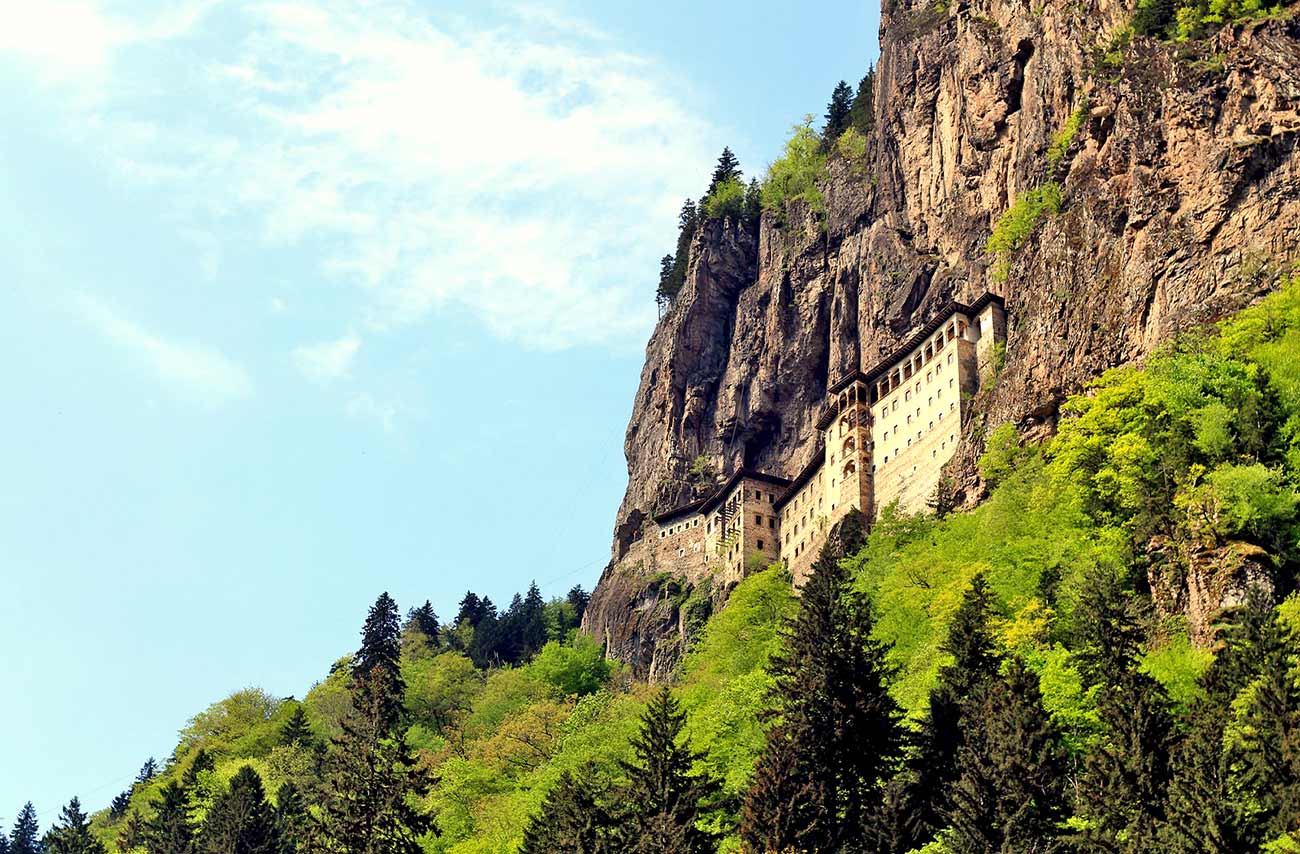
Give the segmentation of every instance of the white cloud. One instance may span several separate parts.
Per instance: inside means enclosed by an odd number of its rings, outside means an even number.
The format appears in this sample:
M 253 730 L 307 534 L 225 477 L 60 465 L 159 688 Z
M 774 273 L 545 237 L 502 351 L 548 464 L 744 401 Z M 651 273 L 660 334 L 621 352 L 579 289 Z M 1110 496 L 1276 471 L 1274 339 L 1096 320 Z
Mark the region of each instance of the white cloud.
M 155 43 L 171 31 L 185 33 L 184 69 L 166 52 L 123 52 L 102 105 L 73 125 L 122 181 L 163 188 L 192 229 L 221 235 L 224 246 L 253 239 L 269 246 L 303 248 L 315 255 L 321 274 L 354 283 L 365 295 L 362 314 L 345 319 L 348 324 L 377 331 L 416 322 L 443 308 L 467 309 L 497 335 L 547 350 L 583 344 L 638 348 L 654 318 L 653 290 L 658 258 L 671 243 L 680 199 L 696 192 L 721 138 L 684 108 L 665 69 L 619 49 L 609 36 L 539 5 L 516 7 L 507 29 L 436 20 L 414 0 L 285 0 L 193 12 L 168 29 L 150 28 Z M 166 114 L 161 106 L 180 98 L 186 109 Z
M 308 379 L 324 384 L 350 376 L 351 369 L 361 345 L 361 338 L 354 333 L 350 333 L 339 339 L 296 348 L 291 355 L 293 361 L 298 370 Z
M 146 329 L 89 294 L 81 294 L 73 301 L 74 308 L 81 318 L 107 341 L 130 358 L 149 369 L 167 388 L 179 397 L 208 406 L 218 406 L 248 397 L 253 391 L 253 381 L 242 367 L 218 351 L 201 345 L 172 341 Z

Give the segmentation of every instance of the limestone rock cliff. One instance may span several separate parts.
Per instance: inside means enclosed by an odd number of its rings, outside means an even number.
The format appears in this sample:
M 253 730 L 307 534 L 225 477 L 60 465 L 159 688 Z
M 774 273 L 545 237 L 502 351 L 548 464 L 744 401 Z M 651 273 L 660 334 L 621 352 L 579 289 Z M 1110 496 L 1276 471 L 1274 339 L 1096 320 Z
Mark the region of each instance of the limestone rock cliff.
M 1004 295 L 1008 313 L 1006 368 L 994 387 L 981 393 L 977 416 L 964 425 L 962 449 L 950 465 L 956 501 L 973 501 L 981 491 L 973 465 L 988 427 L 1011 420 L 1027 433 L 1051 431 L 1062 398 L 1108 367 L 1141 358 L 1176 332 L 1246 304 L 1275 283 L 1278 263 L 1300 247 L 1300 21 L 1276 20 L 1226 28 L 1202 43 L 1178 45 L 1136 40 L 1119 70 L 1099 65 L 1096 58 L 1110 34 L 1126 24 L 1132 8 L 1106 0 L 1047 0 L 1041 5 L 1011 0 L 956 0 L 942 11 L 932 0 L 900 0 L 883 9 L 874 121 L 865 158 L 855 164 L 832 159 L 823 218 L 796 203 L 782 222 L 766 214 L 756 236 L 728 222 L 709 222 L 695 235 L 685 287 L 652 334 L 625 445 L 630 482 L 616 521 L 612 559 L 593 596 L 584 625 L 643 676 L 669 672 L 688 628 L 672 603 L 617 563 L 643 519 L 691 498 L 690 462 L 704 454 L 725 474 L 745 465 L 774 473 L 792 473 L 808 460 L 816 434 L 811 426 L 829 383 L 886 353 L 950 298 L 969 300 L 987 289 Z M 1004 281 L 983 249 L 994 224 L 1016 196 L 1049 180 L 1062 187 L 1063 207 L 1012 257 Z M 1059 161 L 1048 156 L 1051 144 L 1077 110 L 1082 122 Z

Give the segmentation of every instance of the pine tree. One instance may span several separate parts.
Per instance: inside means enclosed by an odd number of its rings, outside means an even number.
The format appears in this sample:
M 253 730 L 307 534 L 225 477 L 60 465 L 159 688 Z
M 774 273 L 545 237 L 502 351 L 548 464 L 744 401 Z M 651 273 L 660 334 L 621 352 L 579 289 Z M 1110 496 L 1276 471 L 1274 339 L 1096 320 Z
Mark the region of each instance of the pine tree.
M 555 785 L 548 793 L 538 813 L 530 818 L 524 832 L 524 840 L 519 854 L 616 854 L 612 835 L 616 826 L 615 820 L 603 801 L 604 791 L 593 781 L 591 769 L 585 769 L 578 777 L 566 770 Z
M 352 661 L 352 683 L 368 685 L 376 679 L 382 682 L 382 687 L 372 693 L 370 698 L 378 703 L 383 716 L 382 725 L 385 730 L 392 729 L 401 716 L 403 695 L 405 688 L 400 671 L 400 627 L 396 603 L 384 591 L 369 610 L 362 632 L 362 646 Z
M 51 854 L 105 854 L 105 847 L 91 832 L 87 815 L 83 812 L 78 798 L 74 797 L 63 809 L 59 819 L 47 834 L 45 841 L 45 850 Z
M 472 591 L 468 591 L 459 605 L 456 623 L 465 623 L 472 627 L 476 626 L 482 620 L 486 613 L 482 600 Z
M 127 854 L 144 845 L 147 834 L 145 823 L 138 809 L 132 809 L 123 824 L 116 841 L 116 846 L 120 854 Z
M 584 615 L 591 598 L 591 594 L 587 592 L 579 585 L 575 585 L 566 596 L 566 601 L 573 607 L 575 616 L 574 617 L 575 621 L 580 624 Z
M 656 302 L 661 312 L 668 307 L 672 300 L 672 296 L 675 291 L 672 284 L 675 264 L 674 255 L 668 254 L 662 257 L 656 296 Z
M 716 807 L 711 802 L 721 789 L 721 783 L 706 773 L 691 771 L 703 756 L 691 750 L 682 737 L 685 716 L 666 684 L 651 700 L 641 719 L 640 732 L 630 742 L 637 760 L 619 763 L 631 782 L 624 798 L 630 809 L 624 823 L 627 837 L 621 850 L 636 854 L 711 854 L 716 850 L 717 834 L 697 827 Z
M 860 842 L 869 824 L 879 823 L 873 812 L 881 800 L 885 784 L 901 763 L 904 738 L 900 710 L 886 688 L 891 671 L 886 662 L 889 646 L 871 637 L 874 623 L 870 602 L 852 590 L 840 557 L 861 543 L 861 523 L 856 519 L 834 531 L 803 589 L 799 612 L 783 632 L 784 650 L 771 663 L 776 685 L 774 702 L 783 723 L 770 736 L 747 800 L 741 837 L 760 851 L 782 851 L 794 847 L 831 851 Z M 780 806 L 781 798 L 805 798 Z M 797 757 L 779 755 L 793 751 Z
M 732 180 L 739 180 L 743 174 L 739 166 L 739 162 L 729 147 L 724 147 L 715 167 L 706 195 L 711 195 L 719 184 Z
M 13 854 L 40 854 L 43 850 L 40 835 L 38 817 L 31 802 L 27 802 L 20 811 L 9 837 L 9 851 Z
M 279 850 L 275 812 L 266 800 L 261 778 L 251 766 L 245 765 L 236 772 L 228 789 L 217 796 L 210 807 L 199 838 L 199 850 L 208 854 L 275 854 Z
M 869 131 L 874 125 L 874 87 L 875 71 L 873 66 L 860 82 L 850 110 L 848 124 L 863 133 Z
M 166 784 L 151 804 L 155 815 L 144 824 L 143 842 L 149 854 L 189 854 L 194 851 L 194 830 L 190 822 L 189 802 L 185 792 L 176 781 L 172 780 Z
M 157 774 L 157 765 L 154 758 L 150 756 L 146 761 L 139 772 L 135 781 L 138 784 L 144 784 L 150 782 Z
M 930 695 L 928 713 L 917 736 L 917 750 L 909 765 L 909 772 L 901 783 L 898 804 L 903 813 L 893 819 L 904 829 L 910 843 L 904 849 L 921 845 L 945 825 L 947 813 L 951 807 L 949 795 L 958 777 L 958 756 L 963 743 L 963 714 L 968 700 L 998 675 L 1000 662 L 990 627 L 995 599 L 981 572 L 973 578 L 954 617 L 940 651 L 952 657 L 952 662 L 941 669 L 935 686 Z
M 848 127 L 849 117 L 854 97 L 853 91 L 845 81 L 841 80 L 834 89 L 826 112 L 822 138 L 826 144 L 833 143 Z
M 1226 708 L 1206 697 L 1193 706 L 1190 730 L 1174 751 L 1167 807 L 1167 822 L 1161 831 L 1161 850 L 1175 854 L 1234 854 L 1255 849 L 1257 843 L 1239 809 L 1229 760 L 1223 745 L 1223 735 L 1227 720 Z
M 426 601 L 421 607 L 411 609 L 408 613 L 406 628 L 415 630 L 424 637 L 426 645 L 431 648 L 436 648 L 438 644 L 440 635 L 440 625 L 437 615 L 432 606 L 430 601 Z
M 126 815 L 130 804 L 131 791 L 127 790 L 116 795 L 110 803 L 109 810 L 109 816 L 111 820 L 117 820 Z
M 275 815 L 276 829 L 276 836 L 278 843 L 277 854 L 295 854 L 300 851 L 305 852 L 309 850 L 312 828 L 311 818 L 306 800 L 300 790 L 291 780 L 282 784 L 277 794 L 277 803 Z
M 545 602 L 534 580 L 530 585 L 524 598 L 521 614 L 520 638 L 521 644 L 521 661 L 530 659 L 546 644 Z
M 1065 761 L 1056 730 L 1042 706 L 1037 677 L 1018 659 L 1012 660 L 1005 675 L 980 688 L 971 708 L 964 714 L 965 740 L 959 755 L 959 777 L 954 789 L 949 817 L 954 832 L 947 845 L 957 854 L 984 854 L 991 851 L 1057 851 L 1061 846 L 1059 825 L 1067 816 Z
M 9 841 L 7 836 L 0 832 L 0 854 L 9 854 Z
M 316 740 L 306 716 L 304 707 L 301 703 L 297 703 L 281 730 L 279 736 L 280 745 L 291 746 L 297 745 L 307 748 L 315 747 Z
M 377 663 L 367 672 L 358 673 L 352 682 L 353 710 L 342 722 L 342 736 L 336 739 L 326 761 L 326 786 L 319 829 L 327 850 L 397 854 L 421 854 L 420 839 L 433 826 L 429 818 L 411 805 L 411 800 L 426 795 L 430 785 L 427 773 L 418 768 L 392 711 L 400 702 L 400 694 L 393 696 L 396 680 L 386 672 L 388 665 Z
M 1157 849 L 1157 832 L 1164 821 L 1174 723 L 1167 694 L 1159 683 L 1139 670 L 1143 640 L 1141 599 L 1125 588 L 1113 571 L 1090 572 L 1075 610 L 1078 639 L 1076 657 L 1086 678 L 1100 682 L 1097 708 L 1106 732 L 1085 759 L 1079 788 L 1082 809 L 1089 818 L 1089 830 L 1079 839 L 1085 848 L 1134 854 Z

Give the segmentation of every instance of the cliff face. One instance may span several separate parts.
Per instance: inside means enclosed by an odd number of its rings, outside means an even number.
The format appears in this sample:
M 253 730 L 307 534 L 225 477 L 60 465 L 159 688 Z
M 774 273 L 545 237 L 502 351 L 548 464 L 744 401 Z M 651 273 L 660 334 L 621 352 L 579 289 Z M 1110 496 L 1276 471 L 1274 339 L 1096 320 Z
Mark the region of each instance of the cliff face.
M 1300 247 L 1300 22 L 1283 20 L 1226 28 L 1204 43 L 1183 46 L 1135 41 L 1120 70 L 1101 68 L 1094 59 L 1110 34 L 1125 25 L 1131 10 L 1107 0 L 1048 0 L 1042 7 L 1008 0 L 957 0 L 942 12 L 929 0 L 901 0 L 883 11 L 873 127 L 866 157 L 856 165 L 832 158 L 822 220 L 796 202 L 782 224 L 766 214 L 756 237 L 729 223 L 709 222 L 698 231 L 692 250 L 686 285 L 651 337 L 625 445 L 630 482 L 616 521 L 613 561 L 595 591 L 584 625 L 643 675 L 668 672 L 686 629 L 672 603 L 617 563 L 644 517 L 688 500 L 690 461 L 705 454 L 724 475 L 743 465 L 788 475 L 808 460 L 815 438 L 812 425 L 828 384 L 857 367 L 868 368 L 949 299 L 969 300 L 989 289 L 1004 295 L 1008 313 L 1007 365 L 996 386 L 980 395 L 980 416 L 965 425 L 961 451 L 950 465 L 958 501 L 979 497 L 974 465 L 986 428 L 1010 420 L 1027 433 L 1050 431 L 1062 398 L 1108 367 L 1142 357 L 1176 332 L 1244 305 L 1276 282 L 1278 263 Z M 1063 192 L 1062 213 L 1046 221 L 1011 260 L 1003 281 L 983 249 L 993 226 L 1015 197 L 1050 180 Z M 1083 120 L 1059 163 L 1047 156 L 1053 141 L 1078 109 Z

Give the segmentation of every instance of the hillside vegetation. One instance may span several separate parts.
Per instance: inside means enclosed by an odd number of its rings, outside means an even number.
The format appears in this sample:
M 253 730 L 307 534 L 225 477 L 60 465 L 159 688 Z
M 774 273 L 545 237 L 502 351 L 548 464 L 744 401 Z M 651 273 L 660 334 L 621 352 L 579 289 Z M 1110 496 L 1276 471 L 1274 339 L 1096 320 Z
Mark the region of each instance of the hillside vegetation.
M 1300 281 L 1294 281 L 1212 332 L 1187 335 L 1141 365 L 1113 370 L 1068 404 L 1057 436 L 1042 446 L 1022 446 L 1010 424 L 992 429 L 981 467 L 992 492 L 974 511 L 908 518 L 888 508 L 868 535 L 848 528 L 833 540 L 799 599 L 780 564 L 747 577 L 701 631 L 669 692 L 635 683 L 576 627 L 584 596 L 543 603 L 535 588 L 503 614 L 469 595 L 452 625 L 440 626 L 427 604 L 400 623 L 387 595 L 370 610 L 360 651 L 341 660 L 299 701 L 242 689 L 195 716 L 180 733 L 174 752 L 89 823 L 68 812 L 48 837 L 50 851 L 346 851 L 357 825 L 384 843 L 364 850 L 447 852 L 578 851 L 947 851 L 1031 850 L 1300 852 L 1300 597 L 1294 596 L 1300 548 Z M 1229 605 L 1203 633 L 1184 617 L 1190 578 L 1223 580 Z M 13 834 L 12 852 L 37 838 L 31 815 Z

